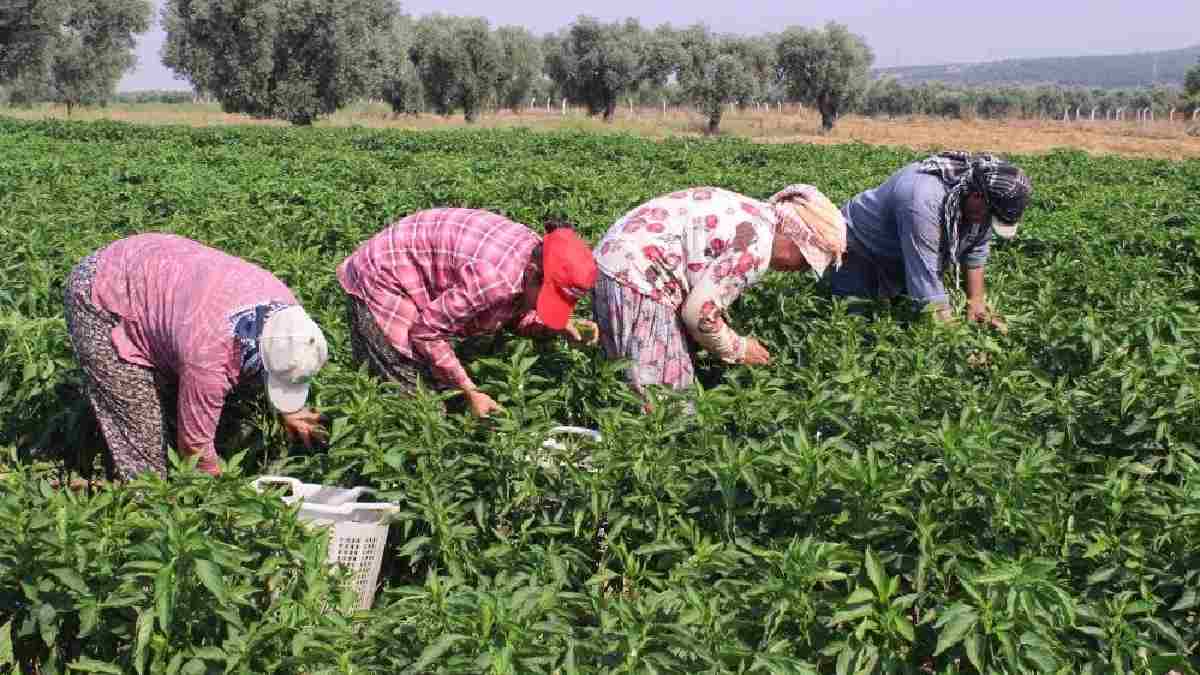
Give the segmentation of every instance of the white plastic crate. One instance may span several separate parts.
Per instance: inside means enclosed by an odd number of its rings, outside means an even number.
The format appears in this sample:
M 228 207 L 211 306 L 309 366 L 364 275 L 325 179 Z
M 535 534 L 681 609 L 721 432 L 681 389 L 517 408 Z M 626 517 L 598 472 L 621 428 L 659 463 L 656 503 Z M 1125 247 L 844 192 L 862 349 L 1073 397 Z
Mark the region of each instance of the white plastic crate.
M 372 606 L 389 528 L 387 517 L 399 510 L 395 504 L 362 502 L 355 501 L 368 491 L 364 488 L 343 488 L 303 483 L 296 479 L 280 476 L 263 476 L 252 482 L 257 491 L 273 486 L 288 486 L 292 494 L 282 497 L 286 503 L 301 502 L 299 517 L 318 526 L 330 528 L 328 559 L 330 563 L 343 566 L 351 572 L 350 584 L 358 596 L 358 609 L 368 609 Z
M 584 442 L 597 443 L 603 439 L 600 432 L 582 427 L 570 426 L 559 426 L 550 430 L 548 437 L 537 451 L 526 454 L 526 461 L 532 462 L 544 469 L 556 470 L 565 465 L 571 465 L 589 472 L 595 472 L 596 468 L 592 466 L 590 453 L 583 447 Z

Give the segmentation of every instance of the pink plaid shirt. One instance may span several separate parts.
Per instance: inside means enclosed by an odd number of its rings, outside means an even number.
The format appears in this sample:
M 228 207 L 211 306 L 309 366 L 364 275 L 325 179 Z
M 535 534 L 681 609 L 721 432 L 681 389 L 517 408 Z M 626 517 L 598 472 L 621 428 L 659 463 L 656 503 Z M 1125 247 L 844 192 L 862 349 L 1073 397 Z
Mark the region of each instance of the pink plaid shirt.
M 226 396 L 241 380 L 241 350 L 234 335 L 231 317 L 237 311 L 268 303 L 297 304 L 295 296 L 278 278 L 256 265 L 185 238 L 169 234 L 148 233 L 117 240 L 100 251 L 91 296 L 96 305 L 120 317 L 110 337 L 121 360 L 178 376 L 178 449 L 184 454 L 199 452 L 201 469 L 216 469 L 215 433 Z
M 337 274 L 344 291 L 364 302 L 394 348 L 404 356 L 428 363 L 435 376 L 464 390 L 475 387 L 459 361 L 447 339 L 496 332 L 514 319 L 520 308 L 526 266 L 540 238 L 527 227 L 483 210 L 457 209 L 434 209 L 411 214 L 370 239 L 339 265 Z M 532 311 L 519 320 L 517 330 L 529 333 L 541 325 Z

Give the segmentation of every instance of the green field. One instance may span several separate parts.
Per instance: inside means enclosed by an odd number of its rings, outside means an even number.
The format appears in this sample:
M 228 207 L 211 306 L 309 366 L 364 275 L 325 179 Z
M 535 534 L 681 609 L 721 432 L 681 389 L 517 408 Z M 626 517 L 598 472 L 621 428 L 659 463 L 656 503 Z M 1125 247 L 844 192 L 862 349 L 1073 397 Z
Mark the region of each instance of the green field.
M 664 403 L 648 418 L 598 354 L 516 338 L 467 344 L 474 376 L 508 411 L 488 423 L 441 413 L 434 397 L 400 398 L 352 367 L 335 265 L 363 240 L 403 213 L 436 205 L 480 206 L 535 225 L 548 215 L 568 215 L 593 242 L 625 210 L 659 193 L 710 183 L 764 198 L 786 184 L 810 181 L 839 203 L 880 181 L 916 153 L 868 146 L 757 145 L 733 139 L 652 141 L 628 136 L 510 130 L 417 132 L 353 129 L 189 128 L 0 120 L 0 447 L 0 672 L 66 672 L 558 672 L 926 672 L 1195 673 L 1200 665 L 1200 163 L 1089 157 L 1073 151 L 1015 158 L 1036 181 L 1021 237 L 995 245 L 989 274 L 992 302 L 1010 318 L 1010 335 L 930 325 L 901 303 L 854 316 L 807 277 L 771 275 L 733 306 L 732 325 L 763 338 L 776 358 L 768 369 L 724 368 L 702 357 L 696 416 Z M 216 481 L 187 472 L 86 494 L 51 488 L 64 463 L 89 471 L 99 442 L 80 394 L 62 316 L 62 280 L 78 259 L 113 239 L 143 231 L 174 231 L 259 263 L 284 279 L 327 331 L 333 356 L 315 388 L 317 404 L 332 416 L 333 439 L 327 453 L 289 448 L 260 400 L 233 404 L 219 444 L 241 464 Z M 249 476 L 269 470 L 321 482 L 370 485 L 401 506 L 375 607 L 357 615 L 335 613 L 321 547 L 276 500 L 248 489 Z M 595 471 L 541 469 L 523 459 L 555 424 L 599 427 L 605 438 L 592 454 Z

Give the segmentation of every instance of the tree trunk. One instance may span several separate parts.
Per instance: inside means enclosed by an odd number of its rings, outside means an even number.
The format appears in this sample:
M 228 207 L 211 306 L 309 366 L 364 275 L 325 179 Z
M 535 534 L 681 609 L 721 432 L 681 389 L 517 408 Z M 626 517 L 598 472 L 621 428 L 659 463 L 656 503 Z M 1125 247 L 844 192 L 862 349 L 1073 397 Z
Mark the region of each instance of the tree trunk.
M 707 132 L 708 135 L 716 135 L 719 131 L 719 127 L 722 117 L 722 107 L 718 104 L 710 114 L 708 123 Z
M 478 116 L 478 112 L 475 106 L 465 102 L 463 107 L 464 111 L 464 118 L 467 124 L 471 124 L 476 123 Z
M 603 116 L 603 121 L 607 123 L 611 123 L 614 116 L 617 103 L 616 96 L 614 95 L 606 95 Z
M 834 127 L 837 117 L 837 112 L 836 107 L 831 104 L 831 102 L 826 99 L 823 98 L 818 100 L 818 105 L 822 118 L 822 133 L 830 133 Z

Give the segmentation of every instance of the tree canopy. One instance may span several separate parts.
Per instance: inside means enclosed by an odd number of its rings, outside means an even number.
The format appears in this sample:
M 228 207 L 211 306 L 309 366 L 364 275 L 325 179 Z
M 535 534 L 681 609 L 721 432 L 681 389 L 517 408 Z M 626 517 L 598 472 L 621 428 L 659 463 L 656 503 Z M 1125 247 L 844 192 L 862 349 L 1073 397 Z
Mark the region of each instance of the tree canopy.
M 367 93 L 385 41 L 380 27 L 388 27 L 400 7 L 392 0 L 199 0 L 165 0 L 162 19 L 168 35 L 163 51 L 164 63 L 191 82 L 195 88 L 216 98 L 227 112 L 243 112 L 259 117 L 276 117 L 302 125 L 311 124 L 319 115 L 331 113 L 354 97 Z
M 869 81 L 869 68 L 874 59 L 873 53 L 863 38 L 850 32 L 844 25 L 830 21 L 822 31 L 793 27 L 784 31 L 777 43 L 777 68 L 790 96 L 797 100 L 816 106 L 822 116 L 822 126 L 827 131 L 832 129 L 840 112 L 849 108 L 858 96 L 864 92 Z
M 438 114 L 449 115 L 456 106 L 461 108 L 468 123 L 475 121 L 481 107 L 494 92 L 500 79 L 503 56 L 501 44 L 492 32 L 486 19 L 475 17 L 458 17 L 434 14 L 422 18 L 416 22 L 415 35 L 411 55 L 424 88 L 427 100 Z
M 623 22 L 602 23 L 592 17 L 580 16 L 551 46 L 557 51 L 548 55 L 547 74 L 571 102 L 586 105 L 591 114 L 602 113 L 606 121 L 612 120 L 620 96 L 637 89 L 642 82 L 666 75 L 665 70 L 669 65 L 667 60 L 659 58 L 647 33 L 635 19 L 628 19 Z
M 538 80 L 542 77 L 544 62 L 540 41 L 526 28 L 515 26 L 504 26 L 496 29 L 496 37 L 500 46 L 501 56 L 497 82 L 498 96 L 501 105 L 509 108 L 515 112 L 527 101 Z
M 754 75 L 754 62 L 747 57 L 754 51 L 745 44 L 746 39 L 733 36 L 716 36 L 705 26 L 697 25 L 679 33 L 680 57 L 678 72 L 678 81 L 685 96 L 696 104 L 702 114 L 708 118 L 708 133 L 718 132 L 724 108 L 731 103 L 741 103 L 753 97 L 758 89 L 758 83 Z
M 68 115 L 75 106 L 86 103 L 104 102 L 113 96 L 120 78 L 136 64 L 134 49 L 137 35 L 149 30 L 153 10 L 149 0 L 59 0 L 50 6 L 36 0 L 0 0 L 0 33 L 6 41 L 0 49 L 0 71 L 17 89 L 14 98 L 27 101 L 46 100 L 67 104 Z
M 24 71 L 43 65 L 50 38 L 61 28 L 65 5 L 55 0 L 0 0 L 0 84 L 13 81 Z
M 398 13 L 384 30 L 379 41 L 378 55 L 373 67 L 370 90 L 374 95 L 387 102 L 391 107 L 393 114 L 415 114 L 420 111 L 425 94 L 419 74 L 411 58 L 415 30 L 412 19 L 406 15 Z

